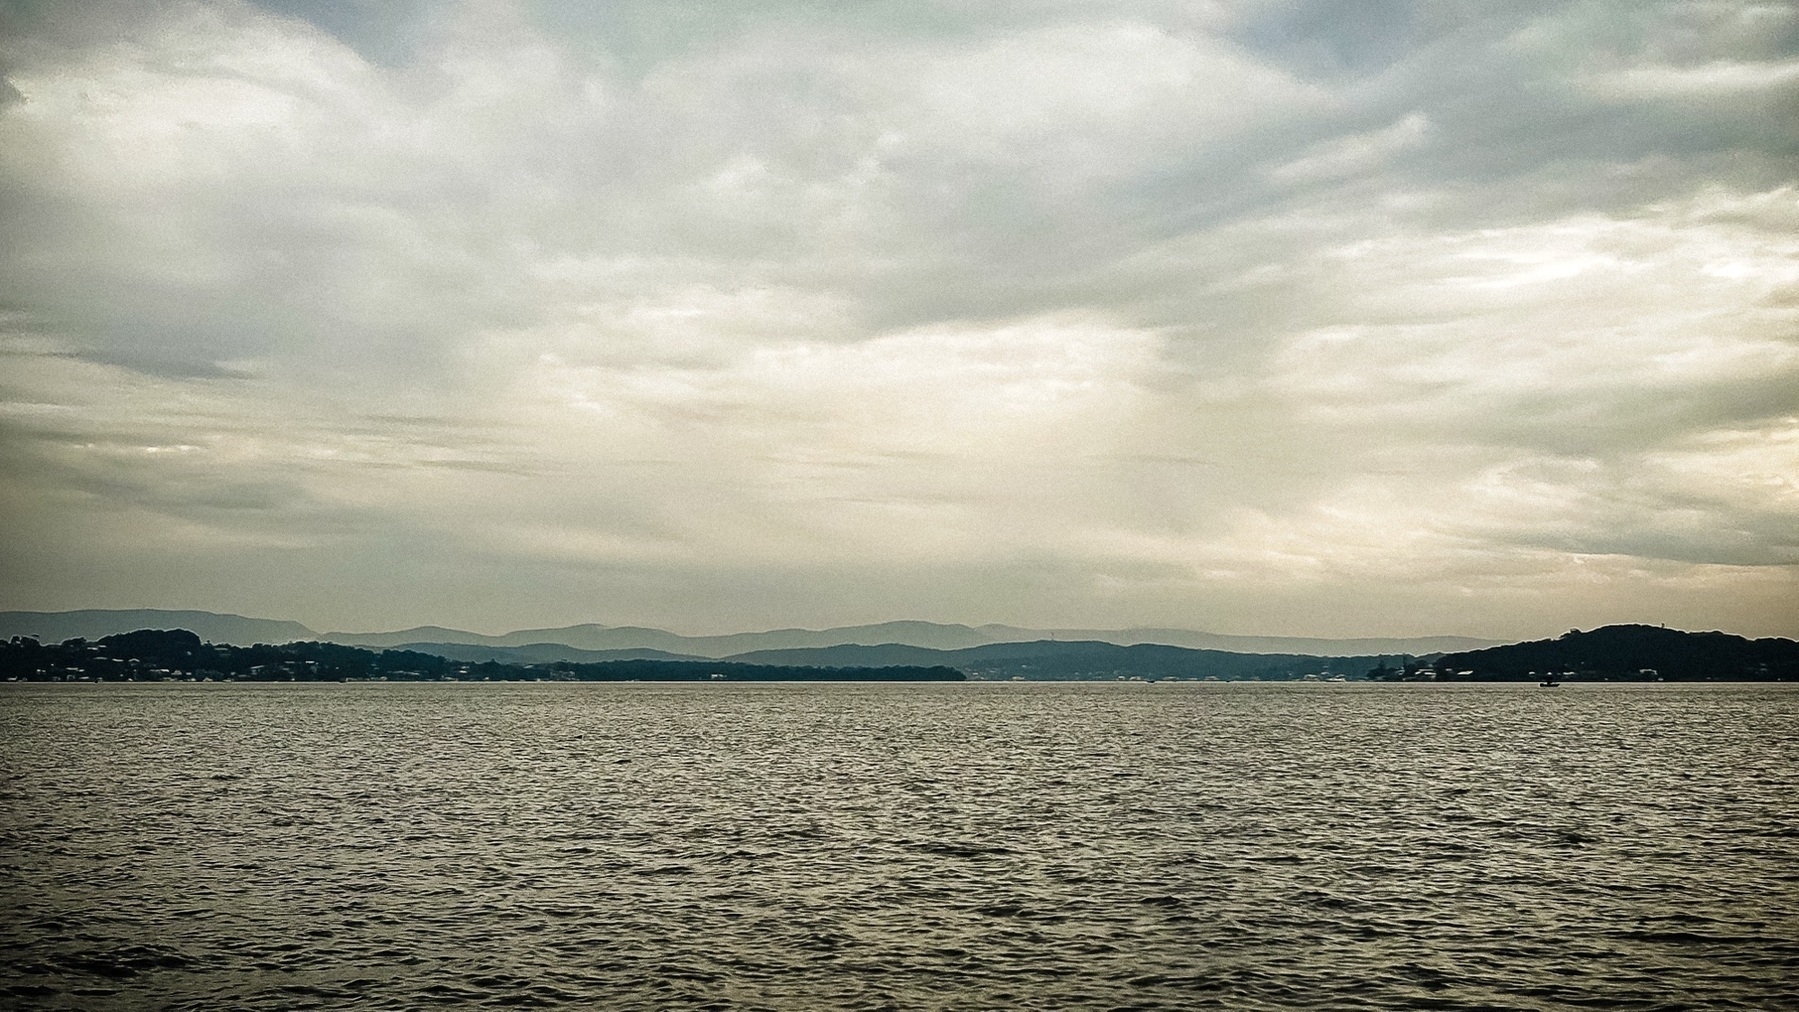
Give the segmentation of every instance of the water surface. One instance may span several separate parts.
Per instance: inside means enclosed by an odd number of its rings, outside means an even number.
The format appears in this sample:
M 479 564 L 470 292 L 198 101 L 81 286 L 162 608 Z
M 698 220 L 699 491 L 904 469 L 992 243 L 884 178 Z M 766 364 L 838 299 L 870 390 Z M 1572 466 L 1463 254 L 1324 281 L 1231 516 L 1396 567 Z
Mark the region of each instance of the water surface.
M 1308 685 L 1284 684 L 389 684 L 5 685 L 0 693 L 0 1002 L 22 1008 L 215 1009 L 506 1007 L 789 1009 L 1790 1009 L 1799 954 L 1799 687 L 1780 685 Z

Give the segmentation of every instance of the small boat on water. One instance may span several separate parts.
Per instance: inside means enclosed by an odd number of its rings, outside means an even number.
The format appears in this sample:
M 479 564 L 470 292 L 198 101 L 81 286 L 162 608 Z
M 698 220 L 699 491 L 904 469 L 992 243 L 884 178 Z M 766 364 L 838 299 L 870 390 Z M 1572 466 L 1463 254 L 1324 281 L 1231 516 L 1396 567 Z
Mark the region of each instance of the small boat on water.
M 1561 686 L 1561 682 L 1551 677 L 1550 677 L 1538 683 L 1539 687 L 1548 688 L 1553 688 Z

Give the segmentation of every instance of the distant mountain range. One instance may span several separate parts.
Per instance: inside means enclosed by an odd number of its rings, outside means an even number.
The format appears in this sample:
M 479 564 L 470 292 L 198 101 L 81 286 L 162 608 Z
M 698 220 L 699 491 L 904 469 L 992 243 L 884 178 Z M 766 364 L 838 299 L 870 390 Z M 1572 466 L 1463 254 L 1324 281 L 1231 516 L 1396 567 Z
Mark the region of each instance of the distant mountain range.
M 907 678 L 964 677 L 989 680 L 1144 679 L 1280 680 L 1302 678 L 1401 680 L 1530 680 L 1550 676 L 1565 680 L 1799 680 L 1799 644 L 1787 639 L 1750 640 L 1720 632 L 1695 633 L 1644 626 L 1612 626 L 1546 640 L 1446 653 L 1425 649 L 1445 640 L 1255 640 L 1184 632 L 1190 641 L 1303 643 L 1312 649 L 1289 652 L 1230 650 L 1172 644 L 1055 637 L 946 646 L 901 642 L 900 638 L 953 643 L 999 635 L 1042 635 L 1035 630 L 900 623 L 820 631 L 786 630 L 726 637 L 682 637 L 656 630 L 579 626 L 564 630 L 530 630 L 494 638 L 433 627 L 359 637 L 375 643 L 352 644 L 294 623 L 181 611 L 90 611 L 57 613 L 0 612 L 0 651 L 16 658 L 21 676 L 40 680 L 65 675 L 135 679 L 145 674 L 142 658 L 113 656 L 136 643 L 186 642 L 190 654 L 204 639 L 215 656 L 242 659 L 246 678 L 275 672 L 286 677 L 403 677 L 603 679 L 882 678 L 881 671 Z M 596 649 L 533 639 L 558 634 L 587 643 L 666 644 L 679 649 L 621 645 Z M 1175 629 L 1110 632 L 1119 638 L 1182 632 Z M 457 636 L 481 642 L 414 640 L 417 635 Z M 57 652 L 50 645 L 79 637 L 91 642 Z M 698 653 L 745 645 L 764 646 L 724 655 Z M 1371 644 L 1402 649 L 1366 649 Z
M 1122 645 L 1093 641 L 1042 640 L 988 644 L 948 650 L 899 644 L 847 645 L 744 652 L 721 659 L 728 663 L 804 668 L 950 667 L 984 680 L 1050 680 L 1112 678 L 1165 679 L 1169 678 L 1278 679 L 1339 673 L 1358 678 L 1385 662 L 1398 662 L 1400 655 L 1319 656 L 1315 655 L 1242 653 L 1153 644 Z M 587 651 L 547 643 L 518 647 L 431 643 L 416 643 L 397 648 L 469 663 L 491 662 L 510 665 L 591 664 L 632 660 L 689 661 L 705 659 L 656 651 Z
M 977 626 L 906 621 L 815 630 L 789 629 L 716 636 L 686 636 L 650 628 L 588 624 L 487 635 L 433 626 L 374 633 L 317 632 L 299 623 L 206 612 L 141 609 L 52 612 L 0 612 L 0 639 L 22 634 L 50 644 L 77 637 L 89 639 L 142 629 L 187 629 L 210 642 L 240 644 L 316 641 L 377 648 L 430 646 L 444 655 L 466 660 L 503 659 L 499 654 L 450 653 L 449 647 L 518 648 L 525 653 L 503 657 L 511 662 L 592 661 L 609 659 L 736 658 L 752 653 L 857 646 L 895 646 L 957 651 L 994 644 L 1046 641 L 1098 642 L 1122 646 L 1152 644 L 1241 653 L 1322 656 L 1426 655 L 1495 646 L 1495 641 L 1453 636 L 1343 639 L 1235 636 L 1167 628 L 1097 629 L 1033 629 L 999 625 Z

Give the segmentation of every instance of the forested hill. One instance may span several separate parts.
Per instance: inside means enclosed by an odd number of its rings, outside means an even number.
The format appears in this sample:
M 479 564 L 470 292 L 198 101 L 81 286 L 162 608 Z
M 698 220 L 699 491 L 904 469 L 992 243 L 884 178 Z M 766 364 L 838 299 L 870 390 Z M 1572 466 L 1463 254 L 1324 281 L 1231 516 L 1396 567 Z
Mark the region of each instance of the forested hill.
M 966 676 L 950 667 L 914 665 L 871 668 L 843 668 L 760 665 L 703 660 L 618 660 L 593 663 L 510 664 L 493 661 L 469 663 L 409 650 L 372 650 L 330 643 L 306 642 L 244 647 L 205 643 L 193 632 L 142 630 L 88 641 L 76 638 L 54 646 L 19 636 L 0 642 L 0 678 L 24 681 L 148 681 L 173 680 L 322 681 L 383 680 L 740 681 L 962 681 Z
M 538 654 L 535 648 L 500 648 L 434 644 L 380 650 L 313 641 L 244 647 L 207 643 L 191 632 L 142 630 L 89 640 L 70 640 L 54 647 L 23 636 L 0 643 L 0 677 L 28 680 L 154 680 L 158 679 L 319 680 L 401 679 L 714 680 L 853 680 L 1229 680 L 1362 679 L 1397 670 L 1411 659 L 1405 656 L 1320 657 L 1303 655 L 1245 654 L 1162 645 L 1047 641 L 995 644 L 950 651 L 893 644 L 759 652 L 720 659 L 685 657 L 619 657 L 579 650 L 574 657 Z
M 688 658 L 582 659 L 446 657 L 429 650 L 373 649 L 319 642 L 235 646 L 205 642 L 194 632 L 145 630 L 53 645 L 22 636 L 0 641 L 0 678 L 31 681 L 210 680 L 306 681 L 387 680 L 873 680 L 899 681 L 985 679 L 1318 679 L 1336 671 L 1357 679 L 1534 680 L 1550 675 L 1562 680 L 1799 680 L 1799 643 L 1785 639 L 1751 640 L 1719 632 L 1693 633 L 1641 625 L 1620 625 L 1544 640 L 1456 653 L 1430 659 L 1362 657 L 1346 658 L 1239 654 L 1154 645 L 1120 646 L 1094 642 L 994 644 L 952 652 L 894 645 L 763 652 L 719 660 Z
M 1328 677 L 1333 673 L 1359 679 L 1370 676 L 1372 670 L 1405 661 L 1405 655 L 1336 657 L 1292 654 L 1252 654 L 1155 644 L 1120 645 L 1093 641 L 1068 642 L 1044 640 L 1024 643 L 1000 643 L 955 650 L 935 650 L 892 644 L 875 646 L 847 645 L 820 649 L 764 651 L 733 656 L 731 660 L 753 663 L 862 665 L 889 664 L 947 664 L 982 680 L 1065 680 L 1162 679 L 1289 680 Z
M 1444 655 L 1437 662 L 1438 680 L 1533 680 L 1552 674 L 1561 680 L 1653 680 L 1678 681 L 1799 680 L 1799 642 L 1782 638 L 1750 639 L 1720 632 L 1688 632 L 1644 625 L 1615 625 L 1584 632 L 1575 630 L 1556 638 Z

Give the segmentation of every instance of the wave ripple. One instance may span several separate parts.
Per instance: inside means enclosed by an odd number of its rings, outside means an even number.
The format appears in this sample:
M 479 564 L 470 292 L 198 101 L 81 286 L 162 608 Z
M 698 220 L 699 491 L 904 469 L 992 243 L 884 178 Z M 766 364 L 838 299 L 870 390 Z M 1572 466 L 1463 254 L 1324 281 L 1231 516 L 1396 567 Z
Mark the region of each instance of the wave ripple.
M 967 684 L 810 685 L 615 684 L 0 686 L 0 1003 L 24 1009 L 554 1008 L 657 1009 L 1771 1009 L 1789 1007 L 1799 956 L 1799 690 L 1781 685 L 1496 686 Z

